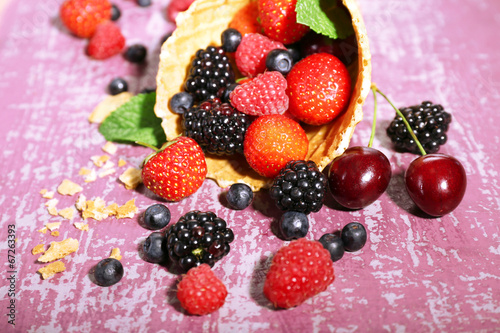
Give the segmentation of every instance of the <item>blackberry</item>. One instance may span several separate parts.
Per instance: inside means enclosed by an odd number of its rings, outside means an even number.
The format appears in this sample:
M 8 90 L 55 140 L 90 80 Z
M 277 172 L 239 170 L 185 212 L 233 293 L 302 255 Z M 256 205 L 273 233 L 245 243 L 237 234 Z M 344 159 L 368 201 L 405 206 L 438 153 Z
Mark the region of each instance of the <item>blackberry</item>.
M 176 263 L 186 272 L 191 268 L 199 265 L 203 263 L 213 266 L 216 262 L 229 253 L 230 249 L 230 244 L 234 239 L 234 234 L 223 219 L 218 217 L 212 212 L 203 212 L 195 210 L 187 213 L 180 218 L 178 222 L 168 227 L 165 235 L 168 254 L 172 262 Z
M 292 160 L 283 168 L 275 179 L 270 190 L 270 195 L 275 201 L 280 210 L 301 212 L 307 214 L 311 212 L 318 212 L 322 207 L 327 184 L 327 180 L 325 176 L 317 167 L 314 161 Z
M 452 119 L 451 114 L 447 113 L 441 105 L 436 105 L 429 101 L 424 101 L 421 105 L 417 105 L 400 109 L 401 113 L 404 115 L 427 154 L 428 153 L 434 153 L 438 151 L 441 145 L 445 144 L 447 140 L 447 131 Z M 387 134 L 397 149 L 418 154 L 419 150 L 415 142 L 408 131 L 401 117 L 396 116 L 387 129 Z
M 188 76 L 184 86 L 185 90 L 193 95 L 196 102 L 202 102 L 209 99 L 217 97 L 227 86 L 235 81 L 235 75 L 230 63 L 229 59 L 223 49 L 219 47 L 210 46 L 205 49 L 200 49 L 196 52 L 195 57 L 191 64 Z
M 214 98 L 194 107 L 183 113 L 183 119 L 182 123 L 185 131 L 185 135 L 195 140 L 206 152 L 221 155 L 231 155 L 237 153 L 243 153 L 243 143 L 246 131 L 252 119 L 249 116 L 238 111 L 228 103 L 222 103 L 219 98 Z

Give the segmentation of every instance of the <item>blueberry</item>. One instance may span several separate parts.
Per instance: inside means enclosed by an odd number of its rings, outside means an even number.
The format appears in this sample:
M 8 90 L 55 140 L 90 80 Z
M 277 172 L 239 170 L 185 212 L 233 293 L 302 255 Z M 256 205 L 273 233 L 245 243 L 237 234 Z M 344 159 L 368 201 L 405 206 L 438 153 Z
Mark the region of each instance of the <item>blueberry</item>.
M 279 228 L 285 240 L 290 240 L 305 237 L 307 233 L 309 228 L 309 224 L 307 215 L 301 212 L 290 211 L 286 211 L 281 217 L 279 221 Z
M 163 234 L 159 232 L 153 232 L 145 241 L 143 245 L 145 259 L 149 262 L 155 263 L 159 263 L 164 262 L 168 255 L 164 250 L 163 242 L 165 242 L 165 238 Z
M 352 252 L 360 250 L 365 244 L 367 239 L 367 235 L 366 231 L 364 227 L 361 223 L 355 222 L 351 222 L 344 226 L 342 230 L 341 235 L 342 241 L 344 245 L 344 249 L 347 251 Z
M 253 192 L 249 186 L 245 184 L 241 183 L 237 183 L 231 185 L 226 195 L 226 198 L 230 207 L 236 210 L 241 210 L 247 208 L 251 203 L 253 199 Z
M 190 93 L 184 92 L 180 92 L 173 95 L 170 101 L 170 107 L 174 112 L 178 114 L 182 114 L 193 106 L 194 102 L 194 98 L 193 97 Z
M 128 91 L 128 85 L 126 81 L 122 78 L 118 77 L 116 78 L 115 78 L 110 82 L 108 86 L 108 90 L 111 95 L 115 95 Z
M 163 228 L 167 226 L 170 221 L 171 215 L 170 211 L 165 205 L 161 204 L 154 204 L 146 209 L 144 216 L 144 225 L 148 228 L 152 230 L 158 230 Z
M 96 266 L 94 272 L 94 277 L 98 285 L 107 287 L 115 284 L 120 281 L 123 276 L 124 272 L 123 266 L 122 266 L 121 262 L 116 259 L 112 258 L 107 258 L 100 261 Z
M 121 16 L 121 12 L 118 6 L 114 4 L 112 4 L 111 11 L 111 20 L 113 21 L 117 21 Z
M 152 1 L 150 0 L 136 0 L 137 4 L 141 7 L 146 7 L 151 5 L 152 3 Z
M 145 46 L 140 44 L 135 44 L 130 46 L 129 46 L 124 53 L 124 56 L 127 61 L 134 63 L 143 63 L 147 55 L 147 50 Z
M 230 84 L 224 88 L 222 88 L 222 92 L 220 97 L 223 103 L 230 103 L 230 96 L 231 92 L 239 85 L 236 83 L 232 83 Z
M 319 241 L 323 246 L 325 249 L 329 251 L 331 258 L 333 262 L 340 260 L 343 256 L 345 252 L 344 245 L 342 241 L 341 237 L 336 234 L 327 233 L 322 236 L 319 240 Z
M 287 50 L 279 49 L 275 49 L 270 51 L 266 57 L 266 66 L 268 70 L 273 71 L 277 71 L 284 75 L 289 73 L 293 65 L 293 59 L 291 53 Z
M 237 30 L 232 28 L 227 28 L 229 29 L 224 30 L 221 35 L 222 49 L 226 52 L 236 52 L 237 48 L 239 45 L 242 39 L 242 37 L 241 33 Z

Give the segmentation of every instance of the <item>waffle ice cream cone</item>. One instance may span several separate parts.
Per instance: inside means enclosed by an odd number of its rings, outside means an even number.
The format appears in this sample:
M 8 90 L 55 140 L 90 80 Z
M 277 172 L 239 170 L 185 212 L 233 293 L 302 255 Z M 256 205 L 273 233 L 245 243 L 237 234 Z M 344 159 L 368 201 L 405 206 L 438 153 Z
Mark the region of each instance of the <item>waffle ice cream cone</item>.
M 177 28 L 169 39 L 163 44 L 160 57 L 160 63 L 157 78 L 157 99 L 155 109 L 156 115 L 162 119 L 162 126 L 169 140 L 181 135 L 183 131 L 181 122 L 182 117 L 169 109 L 169 101 L 171 97 L 182 89 L 192 57 L 198 49 L 205 48 L 210 45 L 220 45 L 220 35 L 228 26 L 237 11 L 249 2 L 249 0 L 196 0 L 187 11 L 180 13 L 176 20 Z M 356 125 L 361 121 L 363 116 L 362 107 L 370 89 L 371 77 L 371 58 L 366 31 L 359 8 L 355 0 L 343 0 L 344 5 L 350 13 L 358 47 L 358 57 L 348 68 L 351 75 L 353 90 L 347 110 L 332 122 L 321 126 L 303 125 L 309 139 L 309 150 L 306 158 L 315 162 L 322 171 L 335 157 L 342 154 L 348 147 Z M 207 177 L 213 179 L 222 187 L 227 187 L 234 183 L 246 183 L 255 191 L 270 185 L 273 180 L 259 175 L 250 168 L 243 155 L 228 156 L 215 156 L 206 154 L 208 172 Z

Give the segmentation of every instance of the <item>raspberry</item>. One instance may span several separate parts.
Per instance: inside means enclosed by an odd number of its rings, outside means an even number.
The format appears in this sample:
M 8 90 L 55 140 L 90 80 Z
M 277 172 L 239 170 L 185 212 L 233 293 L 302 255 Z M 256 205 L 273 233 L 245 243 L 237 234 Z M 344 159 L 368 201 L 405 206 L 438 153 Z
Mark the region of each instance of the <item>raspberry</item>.
M 234 239 L 234 235 L 231 229 L 227 227 L 226 222 L 222 219 L 218 217 L 212 212 L 190 211 L 180 218 L 178 222 L 168 227 L 166 233 L 168 254 L 172 262 L 177 263 L 185 271 L 204 263 L 213 266 L 216 262 L 229 253 L 230 249 L 229 245 Z
M 105 0 L 67 0 L 61 5 L 60 12 L 60 18 L 64 25 L 74 34 L 79 37 L 86 38 L 90 38 L 95 32 L 98 25 L 111 19 L 112 7 L 109 1 Z
M 282 43 L 269 39 L 269 38 L 258 33 L 250 33 L 243 36 L 242 40 L 235 54 L 236 64 L 239 70 L 244 76 L 255 77 L 257 74 L 262 73 L 266 70 L 266 64 L 265 62 L 267 54 L 274 49 L 286 49 Z
M 275 179 L 270 190 L 270 195 L 275 201 L 277 205 L 281 210 L 302 212 L 306 214 L 319 211 L 323 205 L 324 196 L 327 186 L 327 180 L 324 174 L 320 172 L 316 165 L 313 161 L 307 161 L 299 160 L 288 162 Z
M 185 83 L 185 90 L 193 95 L 196 102 L 202 102 L 208 99 L 215 98 L 221 89 L 225 89 L 229 84 L 234 83 L 235 75 L 225 51 L 221 47 L 208 46 L 205 50 L 201 49 L 196 52 L 195 57 L 191 64 L 188 77 Z
M 203 264 L 195 268 L 191 268 L 178 284 L 177 289 L 177 296 L 183 308 L 189 313 L 195 315 L 203 315 L 211 313 L 217 310 L 224 305 L 228 293 L 226 288 L 220 279 L 218 279 L 207 264 Z
M 249 116 L 240 112 L 235 109 L 228 103 L 221 103 L 220 99 L 216 98 L 204 102 L 197 107 L 193 107 L 183 113 L 183 119 L 182 123 L 185 130 L 185 135 L 195 140 L 206 152 L 219 155 L 232 155 L 236 153 L 243 153 L 243 144 L 246 131 L 251 121 Z
M 275 307 L 284 308 L 290 308 L 299 305 L 311 297 L 325 290 L 333 281 L 335 277 L 334 274 L 333 263 L 330 258 L 330 254 L 323 246 L 320 242 L 300 238 L 281 248 L 276 254 L 273 259 L 264 284 L 264 295 L 272 302 Z
M 286 93 L 287 82 L 283 75 L 275 71 L 270 71 L 262 74 L 258 74 L 255 78 L 236 87 L 230 96 L 231 104 L 239 111 L 249 115 L 256 116 L 275 114 L 282 114 L 288 109 L 289 99 Z
M 109 58 L 121 52 L 125 45 L 125 39 L 122 34 L 119 28 L 114 23 L 110 22 L 106 22 L 99 25 L 96 30 L 94 35 L 90 40 L 87 49 L 88 55 L 95 59 L 100 59 L 100 60 Z
M 441 105 L 435 105 L 429 101 L 425 101 L 418 105 L 400 109 L 413 130 L 418 139 L 427 153 L 434 153 L 438 151 L 441 145 L 445 144 L 447 140 L 446 132 L 452 120 L 451 114 L 447 113 Z M 401 117 L 396 116 L 387 129 L 387 133 L 397 149 L 414 153 L 419 153 L 419 149 L 409 133 Z

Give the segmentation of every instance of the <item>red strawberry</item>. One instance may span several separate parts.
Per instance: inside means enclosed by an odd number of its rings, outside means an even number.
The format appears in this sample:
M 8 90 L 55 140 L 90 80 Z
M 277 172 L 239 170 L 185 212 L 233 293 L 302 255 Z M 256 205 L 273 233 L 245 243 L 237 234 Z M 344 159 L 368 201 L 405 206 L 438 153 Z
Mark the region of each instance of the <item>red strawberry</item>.
M 259 18 L 265 35 L 272 39 L 283 43 L 284 44 L 290 44 L 298 41 L 309 31 L 309 27 L 299 23 L 297 21 L 295 9 L 297 0 L 283 0 L 279 1 L 273 0 L 258 0 Z
M 249 81 L 239 85 L 234 89 L 230 96 L 231 104 L 242 113 L 257 116 L 273 114 L 283 114 L 288 108 L 289 101 L 286 92 L 287 82 L 281 73 L 274 71 L 271 71 L 261 74 Z
M 265 59 L 270 50 L 277 49 L 286 49 L 282 43 L 274 41 L 263 35 L 256 33 L 249 33 L 243 37 L 241 42 L 237 49 L 235 56 L 236 64 L 240 72 L 245 76 L 253 77 L 260 73 L 263 73 L 266 69 Z
M 327 123 L 331 121 L 342 113 L 347 107 L 349 103 L 351 92 L 351 80 L 346 66 L 337 58 L 331 54 L 323 53 L 318 53 L 307 57 L 300 61 L 295 65 L 287 76 L 287 80 L 288 84 L 287 93 L 290 99 L 289 110 L 297 119 L 305 123 L 313 125 L 319 125 Z
M 125 39 L 122 34 L 119 28 L 114 23 L 110 22 L 105 22 L 98 26 L 95 33 L 90 40 L 87 49 L 88 55 L 96 59 L 106 59 L 120 53 L 123 49 L 125 45 Z
M 170 201 L 178 201 L 196 192 L 205 180 L 207 172 L 207 168 L 204 154 L 201 148 L 193 139 L 186 137 L 178 137 L 178 138 L 166 143 L 161 149 L 150 156 L 145 160 L 142 172 L 142 176 L 145 186 L 156 194 Z
M 324 248 L 320 242 L 300 238 L 281 248 L 276 254 L 273 259 L 264 284 L 264 295 L 272 302 L 275 307 L 284 308 L 290 308 L 299 305 L 308 299 L 325 290 L 335 280 L 333 265 L 329 251 Z
M 249 33 L 259 33 L 263 30 L 258 20 L 258 8 L 257 1 L 251 1 L 239 10 L 235 15 L 229 25 L 229 28 L 237 29 L 243 36 Z
M 86 38 L 90 38 L 95 33 L 97 26 L 101 23 L 111 19 L 111 5 L 109 1 L 105 0 L 66 0 L 62 5 L 60 9 L 60 17 L 64 25 L 74 34 L 79 37 Z
M 177 289 L 178 289 L 177 296 L 182 306 L 188 313 L 196 315 L 203 315 L 211 313 L 223 306 L 226 297 L 228 293 L 226 288 L 222 281 L 216 277 L 208 264 L 201 264 L 200 266 L 191 268 L 178 284 Z
M 283 115 L 267 115 L 257 118 L 249 127 L 246 133 L 244 143 L 244 154 L 249 165 L 258 173 L 266 177 L 274 178 L 285 165 L 291 160 L 303 160 L 307 154 L 309 142 L 305 132 L 297 122 Z

